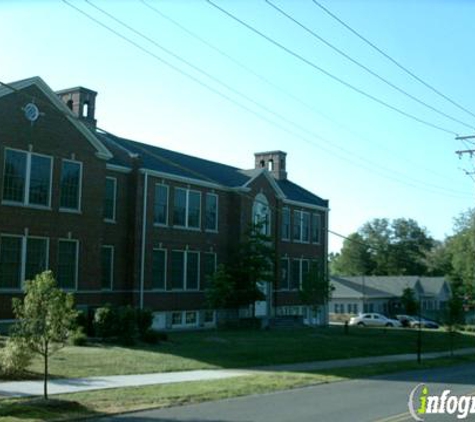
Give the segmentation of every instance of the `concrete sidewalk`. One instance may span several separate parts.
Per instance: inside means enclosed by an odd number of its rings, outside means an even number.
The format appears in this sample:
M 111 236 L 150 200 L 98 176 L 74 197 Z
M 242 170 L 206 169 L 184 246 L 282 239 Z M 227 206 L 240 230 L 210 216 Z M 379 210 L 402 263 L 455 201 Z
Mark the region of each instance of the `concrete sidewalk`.
M 417 357 L 416 354 L 405 354 L 401 355 L 392 355 L 358 358 L 311 362 L 270 366 L 242 369 L 229 369 L 199 370 L 149 374 L 131 375 L 109 376 L 72 379 L 51 379 L 48 384 L 48 390 L 50 395 L 125 387 L 134 387 L 192 381 L 214 380 L 255 374 L 265 372 L 276 372 L 280 371 L 295 372 L 315 371 L 325 369 L 361 366 L 381 363 L 415 361 Z M 12 397 L 39 396 L 43 394 L 43 381 L 14 381 L 12 382 L 0 382 L 0 397 Z M 421 355 L 424 360 L 450 356 L 450 352 L 434 352 Z M 458 356 L 475 354 L 475 348 L 455 350 L 454 354 Z

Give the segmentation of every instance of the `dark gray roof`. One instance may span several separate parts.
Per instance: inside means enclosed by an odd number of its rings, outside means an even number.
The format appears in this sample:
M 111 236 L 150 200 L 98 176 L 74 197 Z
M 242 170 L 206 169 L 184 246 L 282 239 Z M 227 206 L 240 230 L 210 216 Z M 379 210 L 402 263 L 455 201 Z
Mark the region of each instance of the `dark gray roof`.
M 108 163 L 132 168 L 136 164 L 143 168 L 176 176 L 185 177 L 213 183 L 232 188 L 243 186 L 252 178 L 252 174 L 235 167 L 180 153 L 155 146 L 119 137 L 99 130 L 96 135 L 115 156 Z M 287 199 L 291 200 L 324 207 L 328 207 L 328 201 L 317 196 L 289 180 L 275 180 Z M 131 155 L 137 155 L 135 164 Z

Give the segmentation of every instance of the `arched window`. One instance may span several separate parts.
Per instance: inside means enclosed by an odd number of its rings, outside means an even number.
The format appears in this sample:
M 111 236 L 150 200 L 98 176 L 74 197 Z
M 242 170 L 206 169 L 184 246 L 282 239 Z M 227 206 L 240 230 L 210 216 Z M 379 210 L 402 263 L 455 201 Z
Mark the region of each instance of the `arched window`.
M 253 223 L 260 226 L 261 233 L 268 236 L 271 232 L 271 217 L 269 205 L 266 196 L 261 193 L 259 193 L 255 198 L 253 206 Z
M 82 117 L 88 117 L 89 113 L 89 104 L 90 103 L 86 102 L 83 104 L 82 113 Z
M 73 100 L 71 99 L 67 101 L 67 107 L 71 110 L 73 110 Z
M 271 158 L 268 162 L 268 166 L 267 167 L 268 171 L 272 172 L 274 169 L 274 163 L 272 159 Z
M 263 160 L 260 161 L 260 166 L 261 168 L 265 168 L 265 161 Z

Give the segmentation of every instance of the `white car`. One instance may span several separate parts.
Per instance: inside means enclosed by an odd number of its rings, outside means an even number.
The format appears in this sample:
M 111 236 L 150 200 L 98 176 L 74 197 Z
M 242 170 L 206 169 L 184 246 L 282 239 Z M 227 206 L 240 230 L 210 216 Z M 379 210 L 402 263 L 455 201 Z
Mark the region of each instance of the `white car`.
M 381 314 L 375 313 L 363 313 L 351 318 L 348 325 L 357 326 L 362 326 L 385 327 L 401 327 L 402 325 L 400 321 L 392 319 L 390 319 L 385 316 Z

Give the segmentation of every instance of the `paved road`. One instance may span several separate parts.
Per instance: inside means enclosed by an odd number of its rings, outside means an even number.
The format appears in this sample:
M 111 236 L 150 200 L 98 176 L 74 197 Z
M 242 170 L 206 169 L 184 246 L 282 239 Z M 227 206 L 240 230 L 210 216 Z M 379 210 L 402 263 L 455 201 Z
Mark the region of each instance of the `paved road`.
M 175 422 L 301 422 L 313 421 L 336 422 L 393 422 L 412 421 L 407 405 L 409 393 L 417 384 L 423 382 L 428 386 L 431 394 L 439 394 L 446 389 L 450 389 L 453 394 L 475 394 L 475 363 L 455 367 L 402 373 L 365 379 L 340 382 L 288 391 L 219 401 L 153 411 L 149 411 L 101 419 L 102 422 L 137 422 L 142 421 Z M 425 421 L 457 421 L 456 415 L 448 416 L 426 415 Z M 475 420 L 473 414 L 468 420 Z

